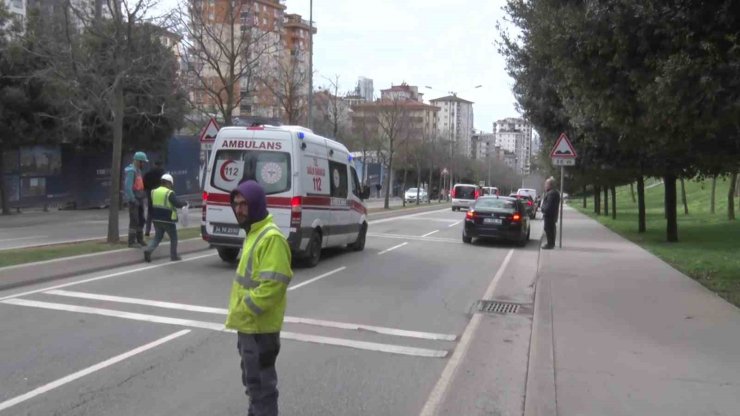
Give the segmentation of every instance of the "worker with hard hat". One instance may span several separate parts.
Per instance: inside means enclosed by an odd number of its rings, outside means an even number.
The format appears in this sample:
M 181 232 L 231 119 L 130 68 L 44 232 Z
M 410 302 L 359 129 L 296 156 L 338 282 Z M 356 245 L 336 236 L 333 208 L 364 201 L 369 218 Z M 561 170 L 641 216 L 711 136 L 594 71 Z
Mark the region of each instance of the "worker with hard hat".
M 145 220 L 144 213 L 144 204 L 146 196 L 142 172 L 145 163 L 148 163 L 147 155 L 141 151 L 137 151 L 134 156 L 132 163 L 125 168 L 124 193 L 129 212 L 128 247 L 143 247 L 147 245 L 144 241 L 143 230 Z
M 150 241 L 144 252 L 144 258 L 146 262 L 150 262 L 152 253 L 158 246 L 167 232 L 170 240 L 170 257 L 172 261 L 182 260 L 177 253 L 177 245 L 178 241 L 176 224 L 178 220 L 177 212 L 177 208 L 181 208 L 187 205 L 186 203 L 177 198 L 173 189 L 174 183 L 173 177 L 168 173 L 164 173 L 161 178 L 161 186 L 153 190 L 151 193 L 153 212 L 153 222 L 155 230 L 155 235 L 154 239 Z

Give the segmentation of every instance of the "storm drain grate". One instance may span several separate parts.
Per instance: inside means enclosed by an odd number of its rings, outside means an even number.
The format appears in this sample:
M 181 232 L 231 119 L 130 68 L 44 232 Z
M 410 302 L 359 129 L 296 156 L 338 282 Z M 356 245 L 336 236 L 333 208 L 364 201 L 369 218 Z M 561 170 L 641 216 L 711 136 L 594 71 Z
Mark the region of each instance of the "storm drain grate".
M 502 302 L 486 300 L 482 300 L 478 302 L 478 311 L 488 313 L 509 314 L 513 314 L 518 313 L 520 306 L 519 304 L 506 303 Z

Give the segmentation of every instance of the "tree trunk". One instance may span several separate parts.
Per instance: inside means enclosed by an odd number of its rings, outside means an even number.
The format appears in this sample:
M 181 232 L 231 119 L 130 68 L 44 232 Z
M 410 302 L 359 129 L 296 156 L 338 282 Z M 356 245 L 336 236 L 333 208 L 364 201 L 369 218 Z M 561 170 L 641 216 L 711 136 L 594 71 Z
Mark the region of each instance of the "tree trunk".
M 388 162 L 388 169 L 386 173 L 385 184 L 384 207 L 385 210 L 390 208 L 389 204 L 390 192 L 391 174 L 393 166 L 392 161 L 393 163 L 393 156 L 390 152 Z
M 0 200 L 2 207 L 2 215 L 10 215 L 10 210 L 7 192 L 5 185 L 4 167 L 3 152 L 0 151 Z
M 420 196 L 421 184 L 421 171 L 420 162 L 417 161 L 417 178 L 416 183 L 417 187 L 417 191 L 416 206 L 420 205 L 420 201 L 419 200 Z
M 738 180 L 738 172 L 733 172 L 730 177 L 730 185 L 728 191 L 728 220 L 734 221 L 736 219 L 735 214 L 735 210 L 734 199 L 735 191 Z
M 635 193 L 633 183 L 630 183 L 630 191 L 632 202 L 635 203 L 636 201 Z
M 587 188 L 584 184 L 582 191 L 583 191 L 583 208 L 586 209 L 587 207 Z
M 615 186 L 611 186 L 612 210 L 612 219 L 616 220 L 617 218 L 616 199 L 616 190 Z
M 637 179 L 638 203 L 638 233 L 646 233 L 646 220 L 645 197 L 645 187 L 644 178 L 641 174 Z
M 114 82 L 113 91 L 113 148 L 111 172 L 110 200 L 107 239 L 107 243 L 115 243 L 119 242 L 119 210 L 120 198 L 121 176 L 121 166 L 123 131 L 124 107 L 124 94 L 121 76 Z
M 689 213 L 687 202 L 685 187 L 684 178 L 680 179 L 681 186 L 681 190 L 682 202 L 684 207 L 684 211 L 685 215 L 688 215 Z
M 677 208 L 677 202 L 676 183 L 677 179 L 675 175 L 669 175 L 664 175 L 665 202 L 666 224 L 666 233 L 668 242 L 678 242 Z
M 428 199 L 428 204 L 431 204 L 431 192 L 433 188 L 432 184 L 433 180 L 433 176 L 434 168 L 433 162 L 430 162 L 429 177 L 428 187 L 427 191 Z M 439 191 L 441 194 L 441 189 Z
M 607 216 L 609 215 L 609 198 L 608 191 L 609 193 L 609 188 L 610 187 L 606 186 L 603 188 L 604 198 L 604 215 Z
M 404 170 L 402 185 L 401 194 L 403 208 L 404 207 L 406 206 L 405 192 L 407 183 L 407 175 L 408 171 L 405 167 Z
M 716 201 L 716 191 L 717 175 L 714 175 L 712 179 L 711 195 L 710 206 L 710 212 L 715 215 Z
M 598 186 L 594 185 L 594 213 L 598 215 L 601 215 L 601 188 Z

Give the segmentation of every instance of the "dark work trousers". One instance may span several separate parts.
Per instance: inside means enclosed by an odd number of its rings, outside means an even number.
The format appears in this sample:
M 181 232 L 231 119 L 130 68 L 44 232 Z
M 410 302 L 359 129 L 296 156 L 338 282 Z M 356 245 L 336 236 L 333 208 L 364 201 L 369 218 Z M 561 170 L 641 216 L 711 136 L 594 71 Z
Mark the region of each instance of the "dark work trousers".
M 248 416 L 278 416 L 278 408 L 277 374 L 275 364 L 280 348 L 280 333 L 256 334 L 250 334 L 238 333 L 237 347 L 241 358 L 242 382 L 246 389 L 246 394 L 251 398 L 248 410 Z
M 173 260 L 177 258 L 177 252 L 178 238 L 176 224 L 172 223 L 154 221 L 155 237 L 149 243 L 145 250 L 146 252 L 151 253 L 156 249 L 163 239 L 165 232 L 169 236 L 170 242 L 170 256 Z
M 555 247 L 556 233 L 556 218 L 552 217 L 544 217 L 544 229 L 546 234 L 547 240 L 547 246 L 551 247 Z
M 151 195 L 151 190 L 150 190 L 148 191 L 147 192 L 147 201 L 146 222 L 145 233 L 148 237 L 149 236 L 151 231 L 153 218 L 153 205 Z
M 129 215 L 129 221 L 128 244 L 131 245 L 136 242 L 143 243 L 143 228 L 145 219 L 144 214 L 143 199 L 137 199 L 135 203 L 130 202 L 128 203 Z

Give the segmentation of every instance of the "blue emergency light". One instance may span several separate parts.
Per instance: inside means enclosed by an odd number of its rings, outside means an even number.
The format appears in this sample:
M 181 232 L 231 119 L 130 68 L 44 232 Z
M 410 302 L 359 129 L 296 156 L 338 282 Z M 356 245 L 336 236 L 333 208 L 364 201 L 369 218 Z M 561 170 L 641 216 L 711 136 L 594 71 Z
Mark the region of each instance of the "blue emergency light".
M 302 140 L 303 139 L 305 138 L 305 134 L 302 132 L 298 132 L 297 137 Z

